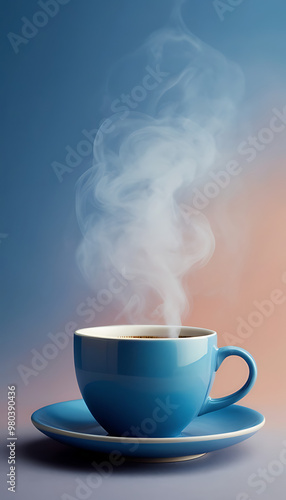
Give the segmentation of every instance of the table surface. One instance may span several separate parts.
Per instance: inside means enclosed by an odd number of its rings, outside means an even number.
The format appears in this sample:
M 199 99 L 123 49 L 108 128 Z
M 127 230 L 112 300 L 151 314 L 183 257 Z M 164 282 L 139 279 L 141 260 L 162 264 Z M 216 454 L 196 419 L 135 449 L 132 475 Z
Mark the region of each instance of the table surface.
M 126 461 L 106 472 L 96 472 L 95 463 L 100 467 L 106 457 L 64 445 L 44 436 L 31 425 L 18 430 L 17 453 L 17 486 L 16 495 L 22 500 L 50 500 L 58 499 L 62 500 L 113 499 L 121 500 L 136 499 L 171 499 L 252 500 L 257 499 L 270 500 L 285 500 L 286 480 L 286 436 L 283 431 L 268 429 L 267 425 L 247 441 L 220 451 L 210 453 L 196 460 L 171 463 L 142 463 Z M 1 482 L 1 500 L 12 499 L 11 494 Z M 4 464 L 3 471 L 8 471 L 7 458 L 7 450 L 2 448 L 1 460 Z

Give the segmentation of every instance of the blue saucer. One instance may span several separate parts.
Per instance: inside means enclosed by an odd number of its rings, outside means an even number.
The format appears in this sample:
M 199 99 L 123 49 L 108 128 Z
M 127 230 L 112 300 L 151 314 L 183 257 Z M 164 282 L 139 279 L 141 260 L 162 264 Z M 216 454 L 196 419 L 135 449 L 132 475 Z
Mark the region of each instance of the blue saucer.
M 265 422 L 264 416 L 254 410 L 238 405 L 232 405 L 223 409 L 197 417 L 186 427 L 180 436 L 171 438 L 139 438 L 110 436 L 93 418 L 83 400 L 75 400 L 53 404 L 42 408 L 34 412 L 31 418 L 34 426 L 46 435 L 62 443 L 90 450 L 99 453 L 109 454 L 115 451 L 131 459 L 156 462 L 188 460 L 199 457 L 206 453 L 231 446 L 249 438 L 261 428 Z

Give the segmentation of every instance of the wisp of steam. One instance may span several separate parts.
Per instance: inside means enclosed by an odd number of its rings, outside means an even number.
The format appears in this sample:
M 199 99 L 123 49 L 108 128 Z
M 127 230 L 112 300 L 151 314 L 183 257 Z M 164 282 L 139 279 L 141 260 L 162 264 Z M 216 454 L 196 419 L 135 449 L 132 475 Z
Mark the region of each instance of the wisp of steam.
M 214 49 L 204 43 L 188 31 L 184 24 L 177 19 L 173 24 L 151 35 L 141 48 L 115 67 L 114 81 L 120 88 L 120 77 L 130 82 L 124 93 L 110 103 L 115 112 L 102 123 L 94 142 L 94 165 L 78 180 L 76 198 L 76 211 L 83 238 L 78 249 L 77 258 L 81 271 L 93 288 L 97 291 L 105 287 L 108 277 L 115 270 L 126 278 L 128 285 L 121 293 L 116 293 L 113 298 L 122 312 L 121 316 L 131 323 L 164 323 L 168 325 L 181 325 L 192 301 L 191 289 L 186 293 L 186 276 L 193 269 L 206 264 L 214 252 L 215 239 L 205 214 L 189 212 L 187 218 L 184 208 L 195 182 L 199 182 L 217 162 L 218 150 L 231 123 L 242 87 L 242 77 L 239 68 Z M 171 336 L 176 329 L 170 329 Z

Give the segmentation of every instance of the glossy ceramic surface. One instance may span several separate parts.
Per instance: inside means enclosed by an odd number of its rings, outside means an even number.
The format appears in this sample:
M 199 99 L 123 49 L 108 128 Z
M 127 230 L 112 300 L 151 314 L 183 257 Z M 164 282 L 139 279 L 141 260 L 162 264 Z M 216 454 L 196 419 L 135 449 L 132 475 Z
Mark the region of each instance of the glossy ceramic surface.
M 116 437 L 108 435 L 104 430 L 94 419 L 87 408 L 83 400 L 76 400 L 58 403 L 44 407 L 33 413 L 32 421 L 36 428 L 46 435 L 62 443 L 94 451 L 94 452 L 110 454 L 115 451 L 124 456 L 134 459 L 141 459 L 149 461 L 172 461 L 188 459 L 236 444 L 250 437 L 264 425 L 264 417 L 256 411 L 239 405 L 234 405 L 196 418 L 188 426 L 180 436 L 172 438 L 140 438 Z
M 216 410 L 238 401 L 251 389 L 256 377 L 256 365 L 251 355 L 239 347 L 225 347 L 217 349 L 217 334 L 210 330 L 179 326 L 180 338 L 166 338 L 168 326 L 134 325 L 105 327 L 89 328 L 76 332 L 74 338 L 74 354 L 76 374 L 81 393 L 91 413 L 109 434 L 115 435 L 161 437 L 177 436 L 197 415 Z M 234 394 L 218 399 L 211 399 L 208 395 L 212 385 L 215 373 L 224 359 L 231 355 L 241 356 L 249 365 L 249 377 L 244 386 Z M 130 334 L 144 337 L 152 335 L 160 338 L 129 338 Z

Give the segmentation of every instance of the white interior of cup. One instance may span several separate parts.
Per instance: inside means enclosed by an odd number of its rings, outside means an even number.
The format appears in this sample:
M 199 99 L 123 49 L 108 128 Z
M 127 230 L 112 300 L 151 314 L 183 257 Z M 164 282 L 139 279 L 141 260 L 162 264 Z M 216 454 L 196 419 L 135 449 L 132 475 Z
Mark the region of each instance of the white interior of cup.
M 197 337 L 216 335 L 215 331 L 209 329 L 184 326 L 151 325 L 112 325 L 110 326 L 104 326 L 81 329 L 78 330 L 74 333 L 81 336 L 103 338 L 113 338 L 118 339 L 118 338 L 138 340 L 156 340 L 160 339 L 169 340 L 176 338 Z

